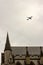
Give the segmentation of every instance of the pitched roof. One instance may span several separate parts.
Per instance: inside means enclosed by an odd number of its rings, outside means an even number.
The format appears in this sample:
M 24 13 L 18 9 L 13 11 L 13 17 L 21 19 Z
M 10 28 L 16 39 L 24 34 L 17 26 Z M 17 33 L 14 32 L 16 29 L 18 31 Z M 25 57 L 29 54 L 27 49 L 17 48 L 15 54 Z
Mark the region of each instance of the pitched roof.
M 11 47 L 12 49 L 12 53 L 15 55 L 26 55 L 26 47 Z M 28 51 L 29 55 L 40 55 L 40 47 L 28 47 Z M 43 51 L 43 48 L 42 49 Z

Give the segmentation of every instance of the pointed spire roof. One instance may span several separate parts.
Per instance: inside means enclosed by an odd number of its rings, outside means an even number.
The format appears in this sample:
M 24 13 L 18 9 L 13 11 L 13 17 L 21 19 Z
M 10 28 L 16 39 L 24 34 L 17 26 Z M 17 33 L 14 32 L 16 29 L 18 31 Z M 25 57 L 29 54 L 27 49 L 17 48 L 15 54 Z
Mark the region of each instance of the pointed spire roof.
M 26 47 L 26 56 L 29 56 L 28 49 L 28 47 Z
M 11 51 L 11 48 L 9 38 L 8 33 L 7 31 L 7 35 L 5 47 L 4 51 L 9 50 Z

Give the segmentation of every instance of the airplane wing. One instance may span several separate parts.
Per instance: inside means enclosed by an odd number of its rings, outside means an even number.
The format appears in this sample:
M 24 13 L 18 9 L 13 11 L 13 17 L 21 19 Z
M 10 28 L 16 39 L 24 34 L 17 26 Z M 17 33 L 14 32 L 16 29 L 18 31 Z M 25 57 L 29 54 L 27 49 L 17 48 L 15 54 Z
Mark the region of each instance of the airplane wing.
M 27 20 L 32 19 L 32 15 L 31 17 L 27 17 Z
M 27 20 L 29 20 L 28 18 Z

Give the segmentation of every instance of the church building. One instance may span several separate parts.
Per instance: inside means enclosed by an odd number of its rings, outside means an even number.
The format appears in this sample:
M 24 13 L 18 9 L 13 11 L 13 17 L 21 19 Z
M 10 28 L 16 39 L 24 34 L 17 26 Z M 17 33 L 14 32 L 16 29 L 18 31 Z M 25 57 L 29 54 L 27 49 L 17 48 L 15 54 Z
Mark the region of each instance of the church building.
M 1 53 L 1 65 L 43 65 L 43 47 L 26 47 L 28 46 L 24 47 L 19 47 L 15 46 L 17 47 L 11 46 L 10 47 L 10 43 L 8 34 L 7 32 L 7 36 L 5 46 L 4 53 Z

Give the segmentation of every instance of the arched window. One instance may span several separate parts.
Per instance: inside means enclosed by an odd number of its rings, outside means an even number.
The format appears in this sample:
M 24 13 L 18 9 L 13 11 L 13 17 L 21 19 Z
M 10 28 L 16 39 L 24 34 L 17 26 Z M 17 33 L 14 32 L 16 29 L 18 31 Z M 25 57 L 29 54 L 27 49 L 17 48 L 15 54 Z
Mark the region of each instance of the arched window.
M 30 65 L 35 65 L 33 61 L 32 62 L 31 60 Z
M 40 65 L 40 61 L 38 59 L 37 64 L 38 65 Z
M 16 65 L 23 65 L 18 61 L 17 60 Z

